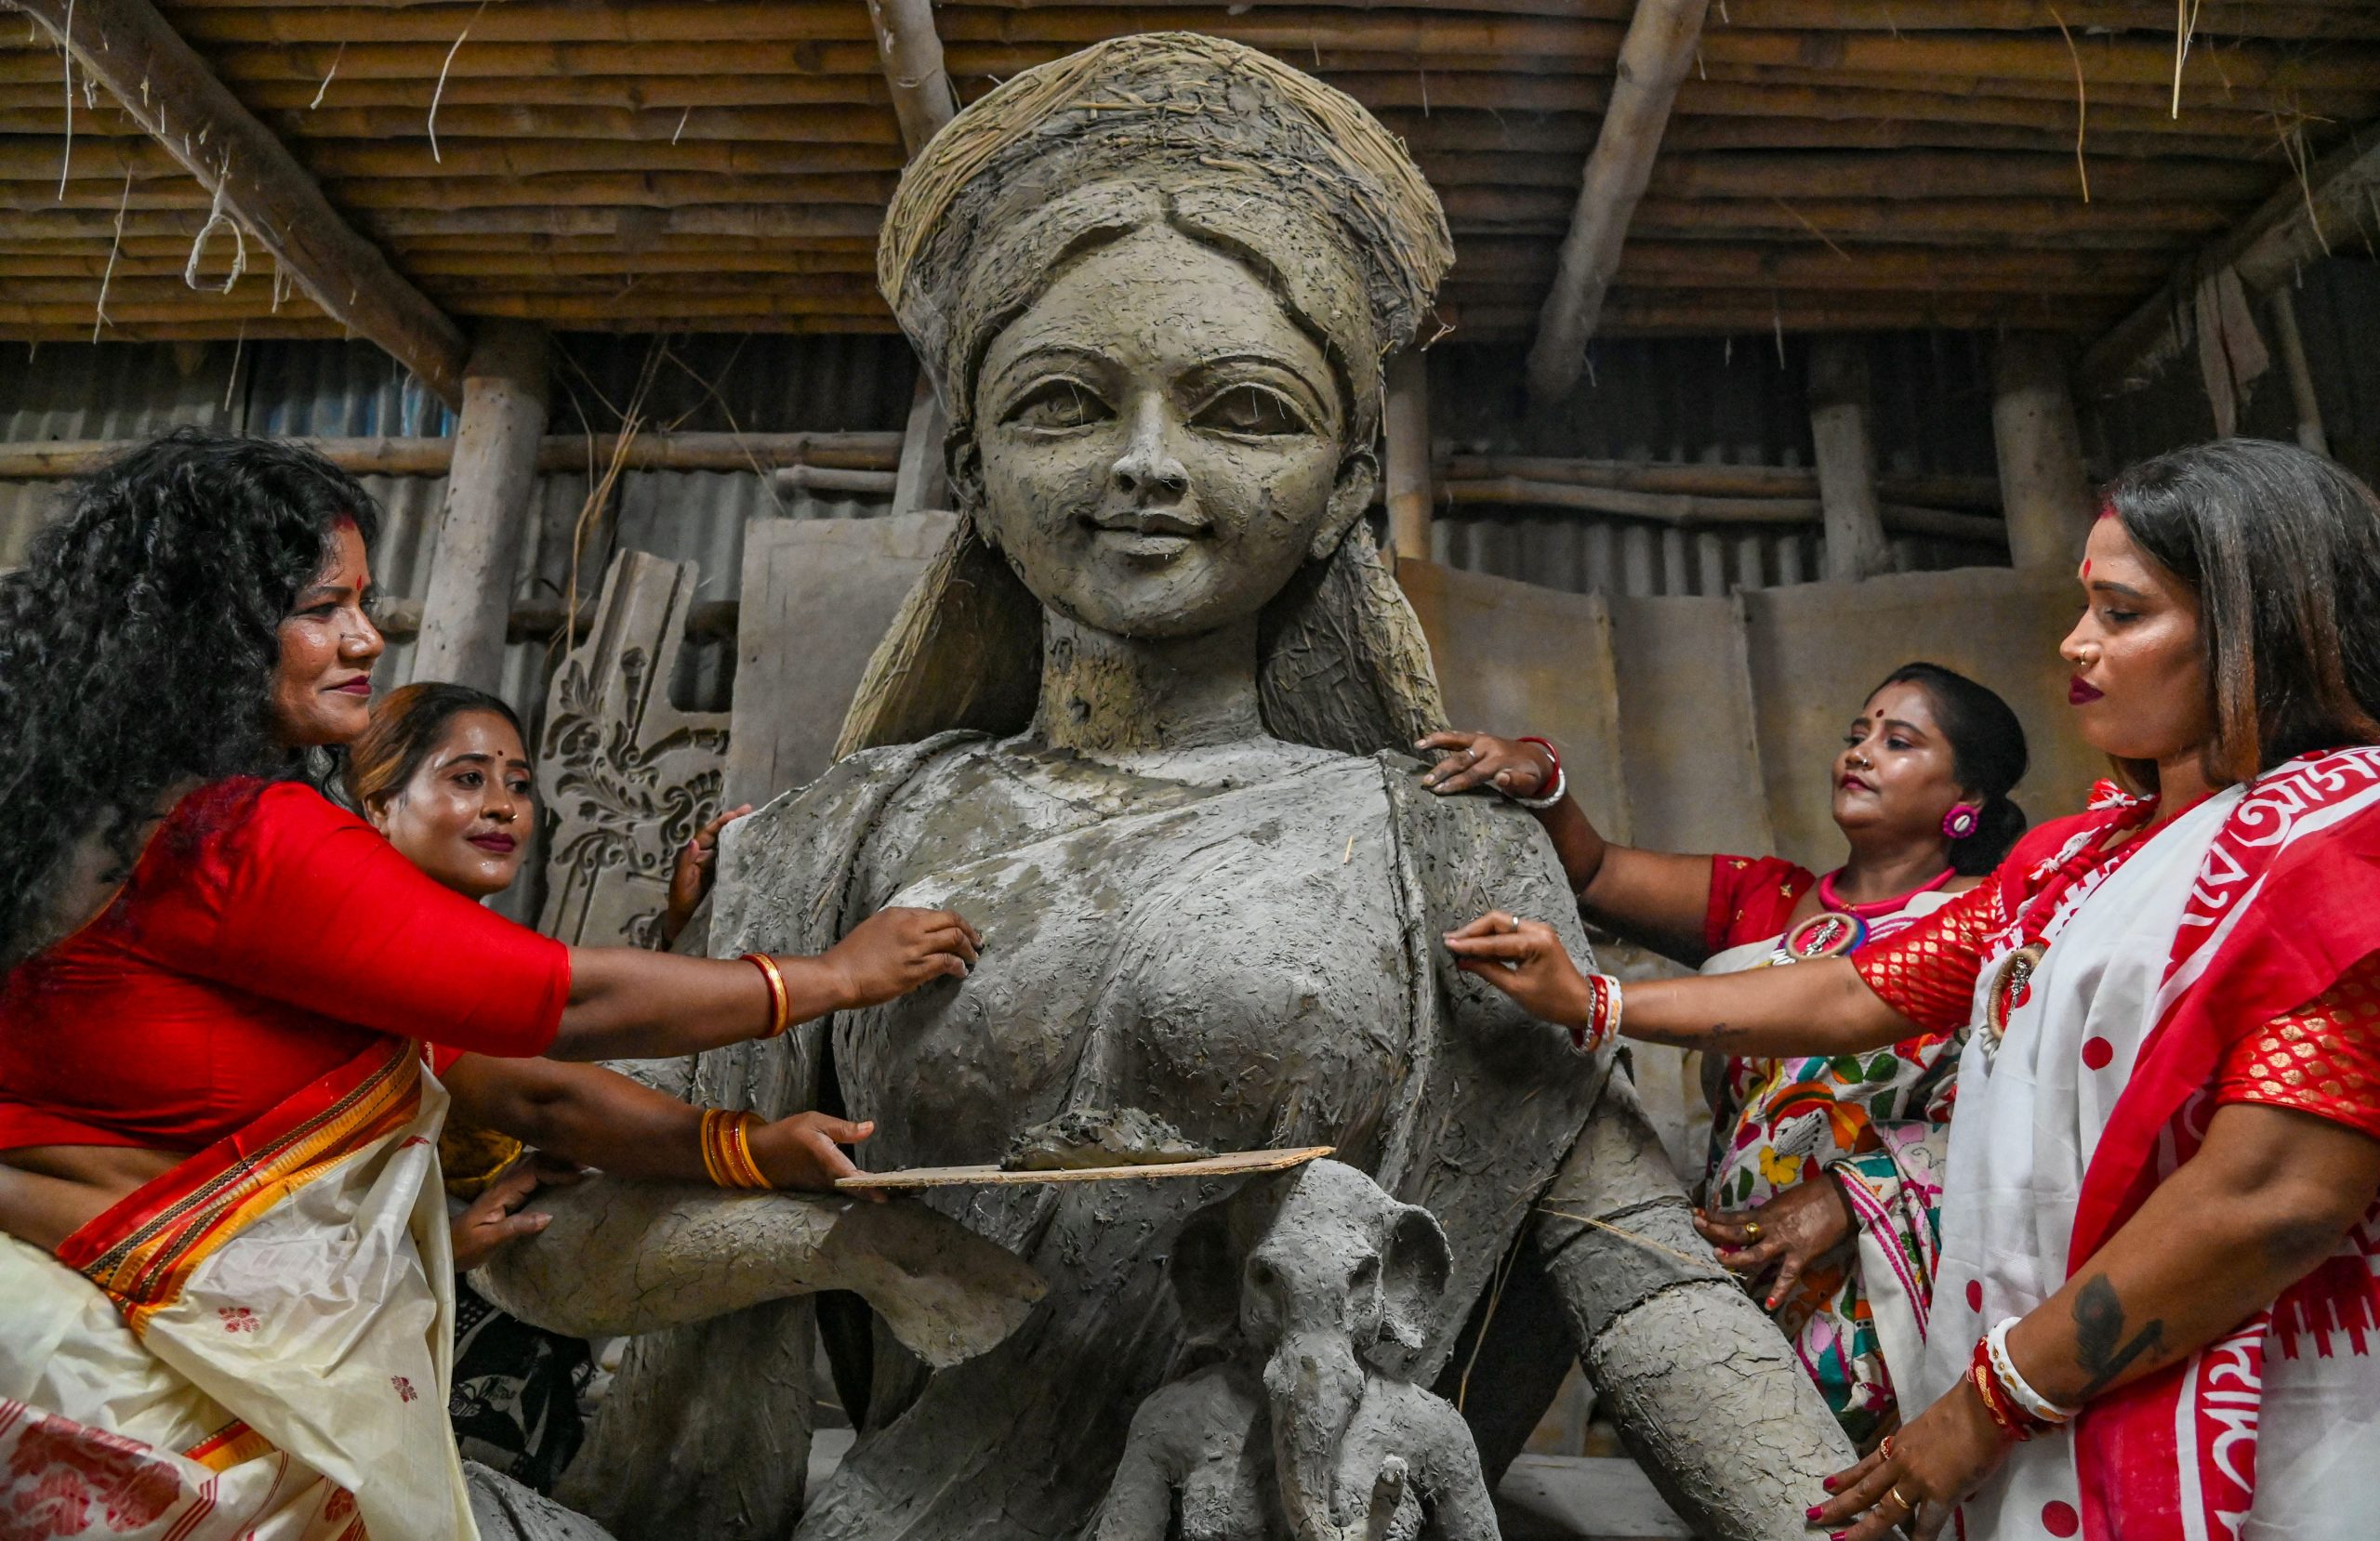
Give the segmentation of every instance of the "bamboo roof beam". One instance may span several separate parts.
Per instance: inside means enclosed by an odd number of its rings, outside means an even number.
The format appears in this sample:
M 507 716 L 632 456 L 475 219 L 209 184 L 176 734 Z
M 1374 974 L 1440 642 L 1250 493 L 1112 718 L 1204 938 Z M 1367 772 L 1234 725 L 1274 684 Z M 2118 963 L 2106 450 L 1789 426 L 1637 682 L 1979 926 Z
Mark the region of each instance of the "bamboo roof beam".
M 263 244 L 283 271 L 330 315 L 387 350 L 449 404 L 459 402 L 467 343 L 457 325 L 396 270 L 381 252 L 349 225 L 287 149 L 240 103 L 147 0 L 19 0 L 20 6 L 65 47 L 73 63 L 100 83 L 217 198 L 219 206 Z
M 2266 293 L 2373 219 L 2373 199 L 2380 194 L 2380 125 L 2366 125 L 2343 147 L 2300 178 L 2289 178 L 2246 218 L 2187 257 L 2162 289 L 2134 310 L 2088 350 L 2080 368 L 2081 383 L 2093 394 L 2112 396 L 2145 385 L 2183 350 L 2188 332 L 2188 316 L 2200 283 L 2229 267 L 2251 294 Z
M 1620 54 L 1615 83 L 1598 135 L 1582 174 L 1578 201 L 1527 362 L 1528 387 L 1532 401 L 1543 407 L 1565 397 L 1576 384 L 1638 201 L 1649 181 L 1675 96 L 1695 54 L 1709 0 L 1639 0 Z

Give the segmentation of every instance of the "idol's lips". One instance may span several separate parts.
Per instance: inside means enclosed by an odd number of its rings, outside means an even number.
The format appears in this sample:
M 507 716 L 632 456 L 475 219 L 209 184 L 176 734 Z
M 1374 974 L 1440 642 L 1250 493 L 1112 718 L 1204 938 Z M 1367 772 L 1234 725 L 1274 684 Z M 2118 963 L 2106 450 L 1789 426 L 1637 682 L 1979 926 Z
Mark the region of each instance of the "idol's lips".
M 518 843 L 513 836 L 498 833 L 469 836 L 467 842 L 496 854 L 509 854 L 517 849 Z
M 1102 532 L 1126 534 L 1194 537 L 1208 533 L 1210 521 L 1197 516 L 1161 509 L 1138 509 L 1094 516 L 1090 522 Z
M 2077 675 L 2070 678 L 2069 695 L 2069 705 L 2078 706 L 2103 699 L 2104 692 L 2087 683 L 2081 676 Z

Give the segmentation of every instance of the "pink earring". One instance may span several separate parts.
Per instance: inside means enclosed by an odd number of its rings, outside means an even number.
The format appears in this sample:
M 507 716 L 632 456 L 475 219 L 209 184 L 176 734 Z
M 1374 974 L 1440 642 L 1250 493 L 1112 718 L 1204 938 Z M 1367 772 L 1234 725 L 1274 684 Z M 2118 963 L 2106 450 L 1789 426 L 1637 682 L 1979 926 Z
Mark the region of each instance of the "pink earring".
M 1953 841 L 1963 840 L 1971 836 L 1978 827 L 1980 809 L 1976 805 L 1959 803 L 1953 805 L 1945 815 L 1942 823 L 1944 836 Z

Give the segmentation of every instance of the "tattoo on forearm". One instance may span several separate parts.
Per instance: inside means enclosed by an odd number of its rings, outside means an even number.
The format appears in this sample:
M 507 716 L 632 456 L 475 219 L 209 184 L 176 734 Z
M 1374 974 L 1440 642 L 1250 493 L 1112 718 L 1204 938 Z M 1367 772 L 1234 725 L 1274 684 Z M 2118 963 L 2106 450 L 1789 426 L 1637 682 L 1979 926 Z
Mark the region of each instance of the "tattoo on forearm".
M 2078 1293 L 2071 1312 L 2076 1328 L 2078 1363 L 2090 1377 L 2079 1398 L 2084 1402 L 2098 1394 L 2145 1355 L 2153 1356 L 2162 1345 L 2162 1319 L 2152 1319 L 2127 1337 L 2127 1315 L 2113 1285 L 2102 1273 L 2084 1281 Z

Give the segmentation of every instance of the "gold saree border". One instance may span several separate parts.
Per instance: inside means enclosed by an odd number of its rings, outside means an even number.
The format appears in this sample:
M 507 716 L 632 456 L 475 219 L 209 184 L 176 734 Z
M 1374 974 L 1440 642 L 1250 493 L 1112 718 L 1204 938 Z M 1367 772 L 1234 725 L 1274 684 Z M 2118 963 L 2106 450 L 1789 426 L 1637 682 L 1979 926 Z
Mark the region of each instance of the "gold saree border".
M 421 1103 L 421 1060 L 413 1042 L 391 1037 L 298 1090 L 252 1124 L 192 1156 L 128 1195 L 60 1243 L 55 1255 L 114 1298 L 135 1334 L 142 1334 L 150 1318 L 177 1300 L 192 1271 L 261 1214 L 338 1163 L 411 1123 Z

